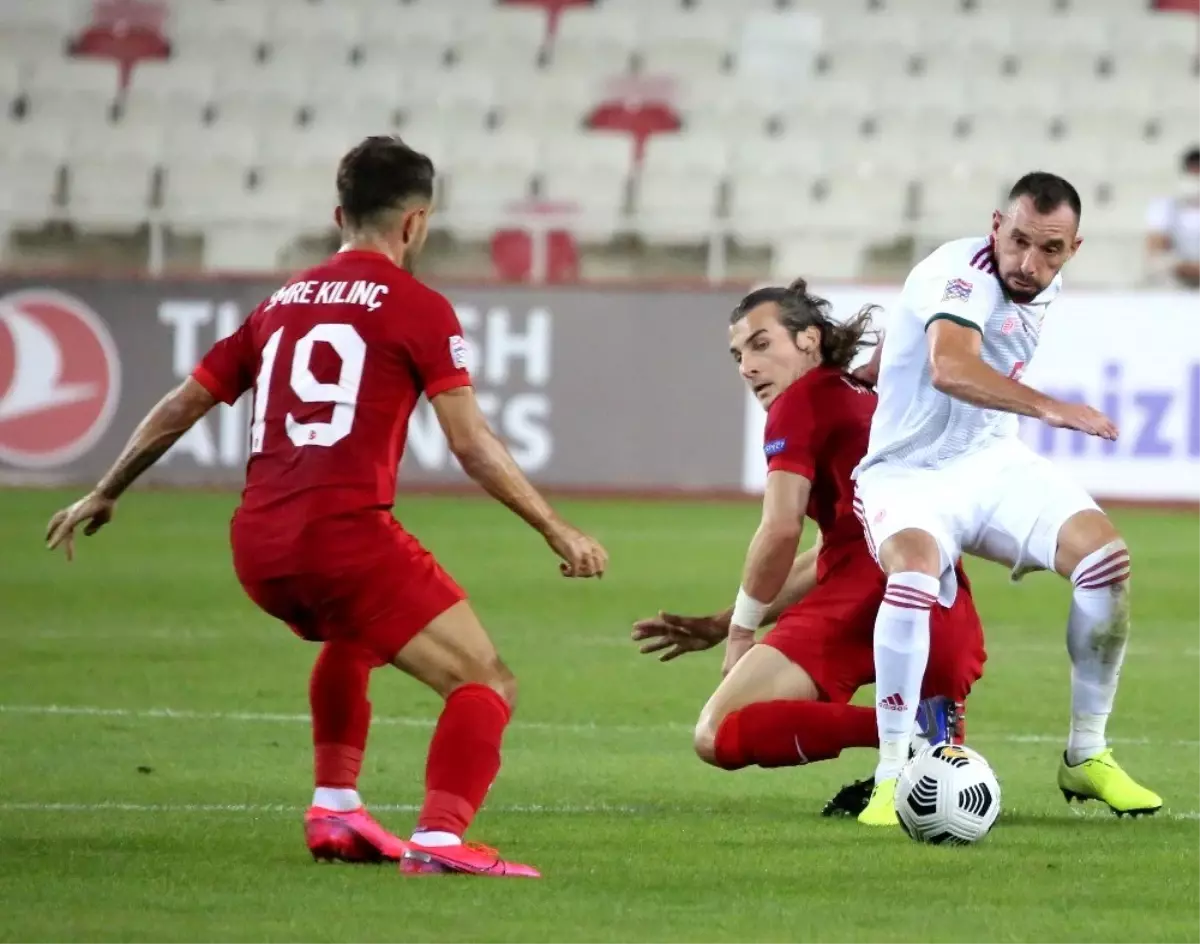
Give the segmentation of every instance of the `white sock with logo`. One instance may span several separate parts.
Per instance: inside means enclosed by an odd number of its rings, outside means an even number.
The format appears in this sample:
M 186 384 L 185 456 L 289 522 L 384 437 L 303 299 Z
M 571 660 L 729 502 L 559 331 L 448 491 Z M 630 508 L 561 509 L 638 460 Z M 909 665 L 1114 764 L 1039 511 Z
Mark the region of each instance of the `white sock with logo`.
M 876 618 L 874 637 L 874 654 L 876 673 L 876 714 L 880 743 L 880 755 L 875 777 L 877 783 L 897 776 L 907 758 L 929 652 L 930 610 L 936 603 L 940 584 L 937 578 L 914 572 L 902 572 L 888 578 L 884 599 Z
M 1106 748 L 1106 723 L 1112 709 L 1125 653 L 1130 624 L 1129 591 L 1130 558 L 1126 544 L 1117 540 L 1096 551 L 1081 561 L 1072 576 L 1074 589 L 1067 627 L 1067 646 L 1072 663 L 1071 708 L 1072 716 L 1067 749 L 1067 763 L 1074 765 L 1096 756 Z

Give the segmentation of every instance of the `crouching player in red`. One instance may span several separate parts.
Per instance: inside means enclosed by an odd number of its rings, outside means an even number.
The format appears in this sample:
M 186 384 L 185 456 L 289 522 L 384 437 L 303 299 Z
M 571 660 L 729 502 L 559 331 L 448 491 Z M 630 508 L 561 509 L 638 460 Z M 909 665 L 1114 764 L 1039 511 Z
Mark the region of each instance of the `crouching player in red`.
M 370 137 L 344 156 L 337 173 L 342 251 L 283 286 L 255 310 L 234 334 L 214 345 L 188 380 L 166 396 L 141 423 L 124 452 L 92 493 L 51 519 L 47 543 L 71 553 L 73 530 L 82 523 L 90 535 L 109 521 L 122 492 L 218 402 L 231 403 L 254 388 L 246 485 L 230 528 L 234 567 L 245 591 L 257 605 L 321 647 L 310 681 L 316 788 L 306 819 L 306 839 L 314 857 L 355 861 L 402 860 L 404 871 L 538 876 L 534 869 L 501 860 L 495 852 L 462 839 L 499 770 L 502 737 L 515 702 L 516 684 L 457 584 L 392 516 L 398 468 L 411 414 L 421 394 L 428 397 L 454 454 L 471 477 L 543 535 L 568 577 L 600 576 L 608 561 L 600 544 L 564 522 L 529 483 L 481 414 L 468 375 L 462 330 L 450 302 L 409 274 L 425 239 L 434 181 L 433 163 L 394 137 Z M 366 812 L 356 789 L 370 721 L 368 681 L 373 668 L 392 663 L 446 699 L 427 756 L 424 805 L 409 843 L 389 833 Z
M 833 758 L 846 748 L 876 746 L 875 707 L 848 704 L 857 689 L 874 681 L 873 624 L 887 584 L 867 545 L 856 507 L 850 473 L 865 452 L 876 398 L 869 387 L 847 372 L 869 325 L 869 309 L 842 325 L 828 318 L 829 303 L 809 293 L 803 279 L 788 287 L 762 289 L 748 295 L 731 316 L 731 352 L 747 385 L 768 412 L 764 446 L 768 469 L 761 522 L 749 548 L 742 583 L 733 610 L 711 617 L 661 616 L 635 624 L 633 638 L 646 641 L 643 652 L 664 652 L 664 660 L 727 640 L 722 682 L 703 709 L 695 733 L 695 750 L 703 761 L 725 769 L 792 766 Z M 962 739 L 962 704 L 985 662 L 982 628 L 961 567 L 958 574 L 963 590 L 950 610 L 934 610 L 931 651 L 915 736 L 931 742 Z M 820 530 L 817 548 L 796 557 L 805 515 L 815 520 Z M 760 625 L 778 619 L 773 628 L 755 645 Z M 858 808 L 864 805 L 870 788 L 858 784 Z

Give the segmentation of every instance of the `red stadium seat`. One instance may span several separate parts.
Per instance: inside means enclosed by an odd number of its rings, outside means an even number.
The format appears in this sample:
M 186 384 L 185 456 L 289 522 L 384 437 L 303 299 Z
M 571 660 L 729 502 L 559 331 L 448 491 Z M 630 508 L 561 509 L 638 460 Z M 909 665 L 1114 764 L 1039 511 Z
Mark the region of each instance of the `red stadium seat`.
M 499 280 L 507 282 L 528 282 L 533 274 L 533 235 L 527 230 L 514 228 L 497 231 L 491 239 L 491 251 L 494 273 Z M 565 230 L 557 229 L 547 232 L 547 261 L 546 282 L 551 283 L 568 283 L 579 279 L 579 260 L 577 244 L 572 234 Z
M 646 140 L 653 134 L 679 132 L 682 127 L 680 116 L 668 102 L 655 100 L 639 101 L 610 101 L 599 104 L 587 118 L 587 126 L 594 130 L 625 131 L 634 137 L 634 162 L 640 164 L 644 152 Z
M 121 87 L 127 85 L 132 70 L 138 61 L 150 59 L 165 59 L 170 55 L 171 46 L 163 31 L 166 9 L 164 4 L 155 0 L 97 0 L 93 7 L 92 20 L 71 44 L 70 51 L 74 56 L 113 59 L 119 64 L 121 72 Z
M 1157 9 L 1165 11 L 1171 11 L 1188 12 L 1200 14 L 1200 0 L 1157 0 L 1155 5 Z
M 548 17 L 547 26 L 547 37 L 553 38 L 557 29 L 559 17 L 563 10 L 569 7 L 584 6 L 592 6 L 592 0 L 501 0 L 508 5 L 516 5 L 539 6 L 545 8 Z

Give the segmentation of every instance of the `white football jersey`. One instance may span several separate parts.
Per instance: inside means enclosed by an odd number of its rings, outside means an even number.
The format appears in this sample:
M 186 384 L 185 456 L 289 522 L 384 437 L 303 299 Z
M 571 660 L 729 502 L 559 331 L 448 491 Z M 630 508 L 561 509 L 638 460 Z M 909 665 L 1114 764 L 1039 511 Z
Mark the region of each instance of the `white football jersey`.
M 883 462 L 914 468 L 934 468 L 955 457 L 968 454 L 999 438 L 1018 436 L 1018 417 L 1014 414 L 981 408 L 951 397 L 933 388 L 926 332 L 929 323 L 942 317 L 978 329 L 982 335 L 981 359 L 996 371 L 1018 380 L 1036 349 L 1046 309 L 1061 289 L 1061 274 L 1030 304 L 1018 304 L 1009 299 L 999 280 L 990 238 L 972 238 L 947 242 L 918 264 L 908 276 L 895 309 L 889 315 L 880 368 L 878 405 L 872 421 L 868 451 L 854 475 Z

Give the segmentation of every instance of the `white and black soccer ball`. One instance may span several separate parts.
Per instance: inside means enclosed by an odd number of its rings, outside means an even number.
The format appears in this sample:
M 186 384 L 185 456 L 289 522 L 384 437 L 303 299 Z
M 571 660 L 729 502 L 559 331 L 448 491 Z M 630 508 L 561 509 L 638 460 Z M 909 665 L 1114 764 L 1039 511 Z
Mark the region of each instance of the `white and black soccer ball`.
M 910 759 L 900 773 L 895 796 L 896 811 L 902 828 L 914 840 L 925 843 L 967 845 L 983 839 L 993 826 L 1000 812 L 1001 792 L 997 778 L 987 761 L 977 752 L 967 747 L 950 744 L 940 744 L 925 748 Z

